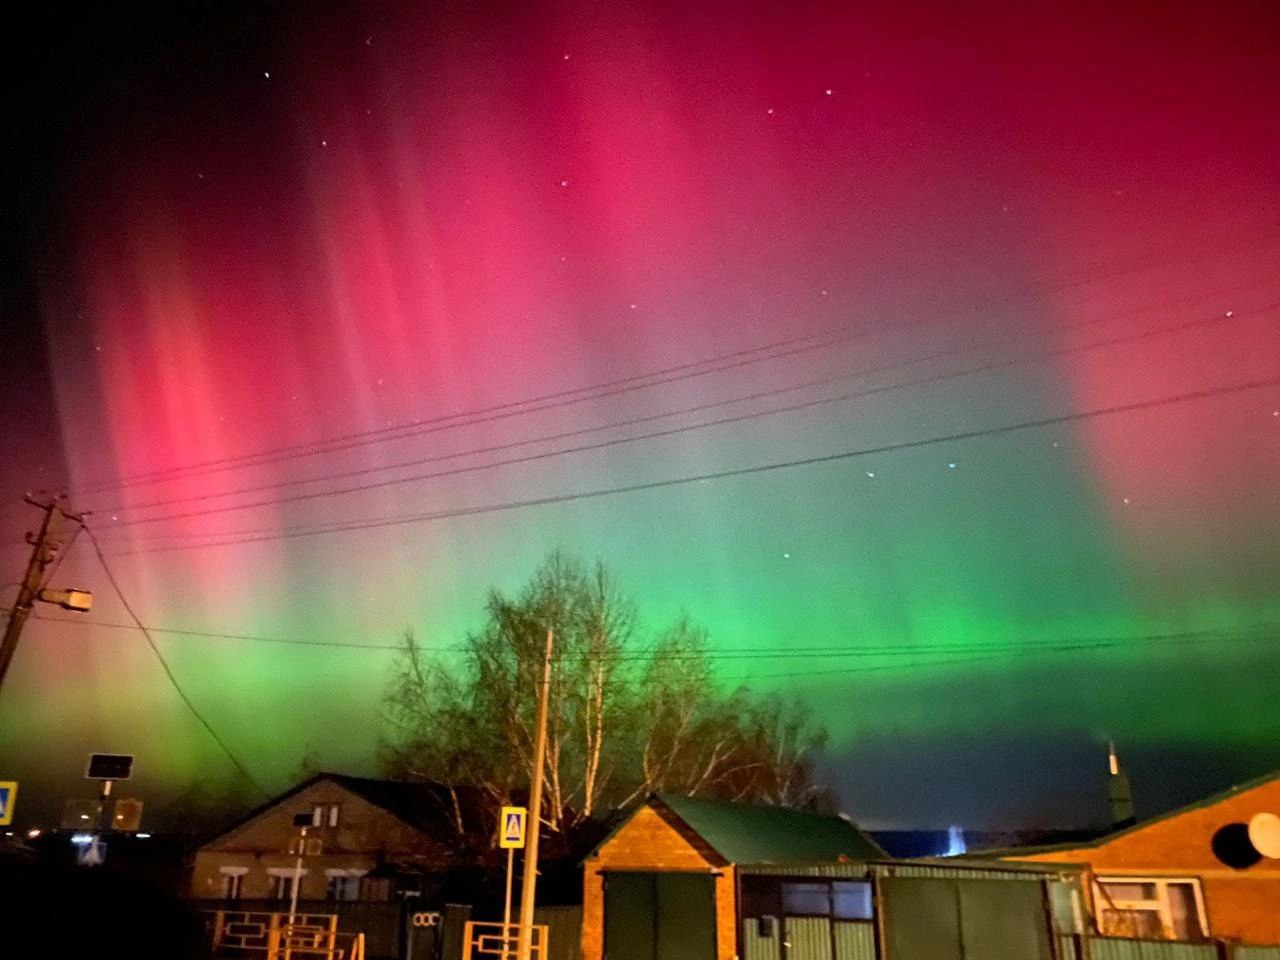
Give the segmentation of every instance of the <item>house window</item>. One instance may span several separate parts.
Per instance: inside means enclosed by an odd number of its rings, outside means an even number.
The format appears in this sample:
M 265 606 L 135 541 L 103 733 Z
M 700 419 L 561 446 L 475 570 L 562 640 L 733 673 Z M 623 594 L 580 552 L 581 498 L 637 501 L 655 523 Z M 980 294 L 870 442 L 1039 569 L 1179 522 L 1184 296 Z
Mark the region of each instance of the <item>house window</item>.
M 273 876 L 272 881 L 272 897 L 277 900 L 291 900 L 293 895 L 294 881 L 295 877 L 291 874 L 278 874 Z
M 1203 940 L 1207 935 L 1203 899 L 1198 879 L 1161 879 L 1134 877 L 1099 877 L 1095 887 L 1100 932 L 1107 936 L 1186 941 Z
M 818 916 L 831 916 L 830 884 L 823 882 L 787 882 L 782 885 L 782 899 L 783 913 L 789 915 Z
M 832 884 L 833 915 L 836 919 L 847 920 L 869 920 L 873 918 L 873 901 L 872 886 L 869 881 L 838 881 Z
M 353 901 L 359 899 L 362 875 L 357 874 L 331 874 L 327 879 L 326 899 L 333 901 Z
M 222 899 L 230 901 L 240 900 L 242 893 L 243 872 L 225 872 L 222 874 L 221 895 Z
M 320 827 L 324 826 L 331 827 L 337 827 L 340 819 L 340 804 L 314 804 L 312 812 L 312 826 Z

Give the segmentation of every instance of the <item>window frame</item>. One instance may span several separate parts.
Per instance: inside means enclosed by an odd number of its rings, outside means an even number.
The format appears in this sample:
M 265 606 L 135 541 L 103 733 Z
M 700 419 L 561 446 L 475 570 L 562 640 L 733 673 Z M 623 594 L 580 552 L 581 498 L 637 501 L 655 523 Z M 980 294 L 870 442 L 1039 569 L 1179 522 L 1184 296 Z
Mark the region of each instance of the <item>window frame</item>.
M 238 872 L 222 872 L 221 899 L 228 902 L 235 902 L 242 899 L 243 880 L 246 873 Z
M 819 918 L 842 923 L 873 923 L 876 918 L 875 884 L 871 877 L 811 877 L 752 875 L 741 879 L 740 913 L 743 920 L 755 920 L 770 916 L 778 918 Z M 790 884 L 825 888 L 827 908 L 825 913 L 797 912 L 786 910 L 787 898 L 783 888 Z M 869 893 L 870 917 L 845 917 L 837 914 L 837 886 L 842 884 L 866 886 Z M 761 912 L 761 908 L 767 908 L 769 912 Z
M 1148 912 L 1155 913 L 1160 923 L 1162 940 L 1172 942 L 1198 942 L 1178 938 L 1175 934 L 1169 890 L 1170 885 L 1191 886 L 1196 913 L 1196 924 L 1199 930 L 1198 941 L 1210 938 L 1208 918 L 1200 878 L 1193 876 L 1176 876 L 1156 877 L 1138 874 L 1095 875 L 1093 885 L 1096 919 L 1101 933 L 1103 910 L 1129 912 Z M 1105 889 L 1105 884 L 1152 884 L 1155 889 L 1155 899 L 1115 899 Z

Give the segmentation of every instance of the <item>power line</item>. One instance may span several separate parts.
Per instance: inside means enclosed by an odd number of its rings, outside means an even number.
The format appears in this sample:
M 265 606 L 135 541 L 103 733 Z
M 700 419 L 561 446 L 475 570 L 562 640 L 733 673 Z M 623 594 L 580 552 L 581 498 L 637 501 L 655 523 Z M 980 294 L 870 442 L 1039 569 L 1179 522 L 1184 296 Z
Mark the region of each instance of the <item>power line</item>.
M 726 647 L 697 651 L 626 650 L 604 656 L 579 653 L 564 653 L 553 658 L 559 662 L 648 663 L 788 659 L 888 658 L 960 653 L 1027 654 L 1124 648 L 1139 645 L 1177 646 L 1225 642 L 1253 642 L 1270 639 L 1280 625 L 1264 622 L 1233 630 L 1206 630 L 1104 637 L 1083 637 L 1064 639 L 1007 641 L 948 641 L 922 644 L 824 645 L 805 646 L 789 645 Z M 378 651 L 406 652 L 405 644 L 362 643 L 347 641 L 307 640 L 240 633 L 220 632 L 96 620 L 40 616 L 32 618 L 54 623 L 179 635 L 200 638 L 245 641 L 296 646 Z M 470 648 L 460 643 L 445 647 L 418 647 L 422 653 L 467 653 Z
M 1226 312 L 1100 341 L 985 363 L 979 366 L 846 394 L 797 403 L 660 431 L 461 468 L 456 470 L 395 479 L 343 489 L 304 493 L 243 504 L 233 504 L 211 510 L 124 521 L 119 526 L 244 509 L 333 496 L 544 459 L 746 421 L 864 397 L 989 372 L 1031 362 L 1134 342 L 1244 318 L 1280 306 L 1280 300 L 1251 310 Z M 374 474 L 577 437 L 763 399 L 943 360 L 986 348 L 983 344 L 960 347 L 776 388 L 588 427 L 392 463 L 251 486 L 96 509 L 113 515 L 187 503 L 194 503 Z M 1064 331 L 1095 325 L 1118 317 L 1095 317 L 1060 327 Z M 1036 337 L 1024 334 L 989 346 L 1003 346 Z M 1138 312 L 1161 308 L 1154 305 Z
M 139 473 L 89 484 L 78 489 L 83 493 L 96 492 L 256 466 L 410 437 L 583 402 L 732 369 L 766 360 L 779 359 L 842 343 L 875 329 L 851 334 L 852 323 L 770 343 L 603 382 L 381 428 L 354 432 L 323 440 L 271 448 L 252 453 L 191 463 L 186 465 Z M 1239 245 L 1250 245 L 1274 236 L 1274 224 L 1258 234 L 1235 242 Z M 884 328 L 893 329 L 917 325 L 923 320 L 918 317 L 891 323 L 879 322 Z M 1086 282 L 1089 274 L 1100 270 L 1102 263 L 1078 272 L 1084 278 L 1065 282 L 1071 288 Z M 1025 294 L 1065 284 L 1047 281 L 1030 285 Z M 1121 269 L 1101 276 L 1104 280 L 1142 267 Z M 712 369 L 699 371 L 695 368 L 706 366 Z
M 110 566 L 92 529 L 81 520 L 81 526 L 89 538 L 105 575 L 121 604 L 145 639 L 160 665 L 170 684 L 191 713 L 198 721 L 247 782 L 266 797 L 271 796 L 240 761 L 179 683 L 171 667 L 155 642 L 150 632 L 140 619 L 125 595 Z
M 766 473 L 887 453 L 996 436 L 1202 400 L 1280 385 L 1280 376 L 1186 392 L 1169 396 L 1018 422 L 1010 424 L 826 454 L 612 487 L 520 500 L 515 500 L 435 512 L 347 521 L 332 524 L 262 531 L 241 530 L 207 535 L 224 538 L 205 542 L 160 546 L 123 551 L 118 555 L 208 548 L 420 523 L 551 505 Z
M 1245 316 L 1233 312 L 1230 317 L 1222 314 L 1094 343 L 1057 349 L 1030 356 L 993 361 L 965 369 L 816 399 L 628 436 L 611 438 L 591 443 L 410 476 L 373 481 L 334 489 L 304 492 L 278 497 L 120 521 L 113 529 L 207 516 L 345 495 L 472 473 L 507 466 L 528 464 L 567 455 L 601 450 L 646 440 L 666 437 L 839 403 L 917 386 L 928 385 L 1007 368 L 1029 362 L 1135 342 L 1158 336 L 1224 323 Z M 1259 312 L 1280 307 L 1280 301 L 1260 308 Z

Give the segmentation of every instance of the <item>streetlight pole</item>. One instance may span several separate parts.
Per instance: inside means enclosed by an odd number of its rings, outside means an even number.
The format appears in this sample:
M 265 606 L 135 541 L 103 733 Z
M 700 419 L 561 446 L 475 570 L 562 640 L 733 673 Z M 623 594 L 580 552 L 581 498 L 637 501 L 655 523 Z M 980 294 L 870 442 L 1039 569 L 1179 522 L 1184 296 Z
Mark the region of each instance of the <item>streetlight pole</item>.
M 554 631 L 548 627 L 537 713 L 537 731 L 529 813 L 528 834 L 522 881 L 522 894 L 517 947 L 517 960 L 530 960 L 537 874 L 543 778 L 546 747 L 547 719 Z

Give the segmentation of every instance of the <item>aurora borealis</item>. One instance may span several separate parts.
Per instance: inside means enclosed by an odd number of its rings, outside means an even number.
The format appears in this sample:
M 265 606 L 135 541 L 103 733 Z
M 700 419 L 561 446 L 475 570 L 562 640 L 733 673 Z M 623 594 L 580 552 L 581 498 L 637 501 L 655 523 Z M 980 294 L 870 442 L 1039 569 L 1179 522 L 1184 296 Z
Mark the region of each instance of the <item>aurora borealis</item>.
M 208 76 L 168 48 L 56 122 L 74 125 L 46 195 L 31 277 L 62 449 L 39 465 L 69 485 L 147 624 L 219 634 L 389 644 L 407 627 L 443 646 L 478 621 L 487 586 L 514 587 L 556 546 L 609 563 L 655 625 L 687 609 L 721 650 L 770 655 L 717 661 L 723 678 L 803 691 L 834 734 L 827 767 L 852 813 L 872 823 L 1004 825 L 1097 819 L 1106 736 L 1130 754 L 1139 806 L 1161 805 L 1279 765 L 1280 387 L 1271 386 L 1030 429 L 610 496 L 296 537 L 306 529 L 536 500 L 972 432 L 1280 377 L 1280 123 L 1274 13 L 1234 4 L 1119 11 L 1098 3 L 1055 14 L 1002 4 L 959 13 L 942 4 L 546 4 L 521 6 L 382 4 L 314 12 L 300 6 L 251 45 L 228 46 Z M 33 621 L 0 701 L 0 773 L 47 785 L 73 781 L 88 750 L 138 752 L 141 788 L 163 794 L 229 769 L 169 687 L 141 637 L 126 629 Z M 264 784 L 281 788 L 309 748 L 329 767 L 369 772 L 389 653 L 157 633 L 186 688 Z M 4 468 L 6 569 L 20 570 L 29 518 L 17 504 L 37 461 L 16 457 Z M 126 621 L 83 542 L 59 574 L 97 593 L 96 622 Z M 558 455 L 543 454 L 759 412 L 751 418 Z M 813 658 L 810 647 L 876 652 Z M 305 457 L 295 447 L 349 436 Z

